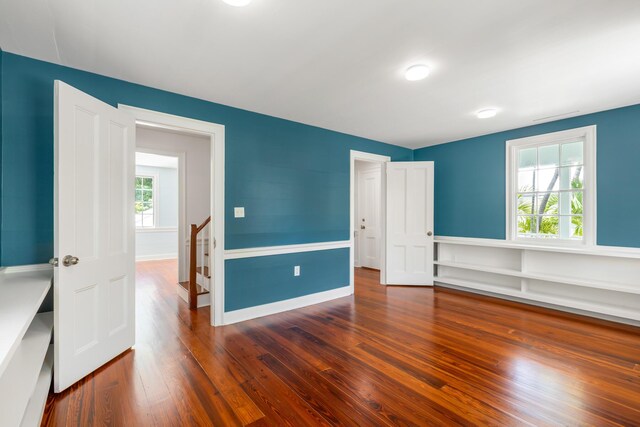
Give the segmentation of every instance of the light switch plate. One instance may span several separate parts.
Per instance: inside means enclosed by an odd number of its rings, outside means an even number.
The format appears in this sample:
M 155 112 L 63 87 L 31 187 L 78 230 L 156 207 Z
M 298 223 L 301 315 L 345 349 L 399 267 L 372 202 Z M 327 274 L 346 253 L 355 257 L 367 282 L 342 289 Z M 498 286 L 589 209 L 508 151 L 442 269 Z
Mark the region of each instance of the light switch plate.
M 300 266 L 294 266 L 294 276 L 300 276 Z
M 234 217 L 237 218 L 244 218 L 245 216 L 245 211 L 244 207 L 235 207 L 234 210 Z

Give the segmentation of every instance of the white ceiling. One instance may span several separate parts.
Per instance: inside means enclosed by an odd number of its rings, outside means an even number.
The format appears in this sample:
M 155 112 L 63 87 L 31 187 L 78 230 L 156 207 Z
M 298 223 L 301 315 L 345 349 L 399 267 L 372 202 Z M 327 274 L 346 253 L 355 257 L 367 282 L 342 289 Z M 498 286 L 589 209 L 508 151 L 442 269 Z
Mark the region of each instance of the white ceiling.
M 140 152 L 136 152 L 136 166 L 143 166 L 165 168 L 171 168 L 173 169 L 178 168 L 178 158 L 176 157 Z
M 231 7 L 217 0 L 0 0 L 0 47 L 8 51 L 191 96 L 369 138 L 414 148 L 552 120 L 549 116 L 583 114 L 640 102 L 640 0 L 255 0 L 246 8 Z M 421 60 L 433 68 L 430 78 L 416 83 L 403 80 L 403 69 Z M 473 113 L 488 106 L 501 109 L 498 117 L 479 121 Z

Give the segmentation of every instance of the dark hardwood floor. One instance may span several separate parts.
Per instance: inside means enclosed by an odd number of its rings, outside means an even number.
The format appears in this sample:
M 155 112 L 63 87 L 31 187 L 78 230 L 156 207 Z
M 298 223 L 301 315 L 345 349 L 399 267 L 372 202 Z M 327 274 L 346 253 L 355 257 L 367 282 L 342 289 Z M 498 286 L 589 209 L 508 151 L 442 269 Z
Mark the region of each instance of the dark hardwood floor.
M 640 329 L 440 288 L 384 287 L 377 284 L 377 271 L 357 270 L 355 296 L 226 327 L 211 328 L 207 308 L 192 313 L 175 292 L 176 263 L 163 261 L 138 264 L 136 347 L 61 394 L 48 399 L 43 425 L 184 426 L 270 425 L 277 426 L 330 425 L 445 425 L 595 425 L 640 425 Z

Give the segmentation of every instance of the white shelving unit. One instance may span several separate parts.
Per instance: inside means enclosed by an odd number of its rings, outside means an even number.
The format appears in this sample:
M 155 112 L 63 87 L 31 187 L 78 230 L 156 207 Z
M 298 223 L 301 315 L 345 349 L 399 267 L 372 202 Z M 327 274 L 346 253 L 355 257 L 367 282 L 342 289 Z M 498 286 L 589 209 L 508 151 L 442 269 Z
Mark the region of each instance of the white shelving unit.
M 439 237 L 435 239 L 436 249 L 436 273 L 435 282 L 444 286 L 490 294 L 562 309 L 635 324 L 640 321 L 640 249 L 597 247 L 588 249 L 516 244 L 499 240 L 444 237 Z
M 51 287 L 52 274 L 50 270 L 25 273 L 0 273 L 0 353 L 0 425 L 4 427 L 23 426 L 39 426 L 52 378 L 53 348 L 51 344 L 53 324 L 53 312 L 37 313 L 44 299 Z

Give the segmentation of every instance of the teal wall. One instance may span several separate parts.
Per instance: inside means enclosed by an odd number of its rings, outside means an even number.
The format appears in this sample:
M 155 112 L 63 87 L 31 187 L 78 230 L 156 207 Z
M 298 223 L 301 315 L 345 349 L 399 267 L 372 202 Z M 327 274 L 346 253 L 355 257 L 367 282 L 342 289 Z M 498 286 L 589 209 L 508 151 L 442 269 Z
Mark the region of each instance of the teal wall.
M 120 103 L 225 125 L 226 147 L 226 214 L 225 247 L 231 249 L 332 241 L 349 239 L 349 150 L 353 149 L 391 156 L 393 160 L 412 160 L 411 150 L 234 108 L 7 53 L 1 53 L 3 121 L 0 195 L 2 222 L 0 229 L 0 266 L 46 263 L 53 253 L 53 81 L 59 79 L 111 105 Z M 339 251 L 340 262 L 327 263 L 322 252 L 271 257 L 260 261 L 263 274 L 252 277 L 253 283 L 244 282 L 243 276 L 233 274 L 235 262 L 227 262 L 232 275 L 226 282 L 227 303 L 232 307 L 247 306 L 241 301 L 257 288 L 284 298 L 315 292 L 317 287 L 312 277 L 303 274 L 293 288 L 284 282 L 275 290 L 269 271 L 275 275 L 284 259 L 291 264 L 290 269 L 304 261 L 308 271 L 314 271 L 314 263 L 325 269 L 330 279 L 325 286 L 335 288 L 348 285 L 348 253 Z M 247 218 L 235 219 L 232 214 L 234 206 L 245 206 Z
M 590 125 L 597 125 L 597 244 L 602 245 L 640 247 L 640 222 L 637 217 L 640 210 L 640 118 L 640 105 L 631 106 L 493 134 L 420 149 L 414 152 L 414 160 L 435 160 L 435 234 L 442 236 L 451 236 L 505 239 L 505 145 L 508 140 Z

